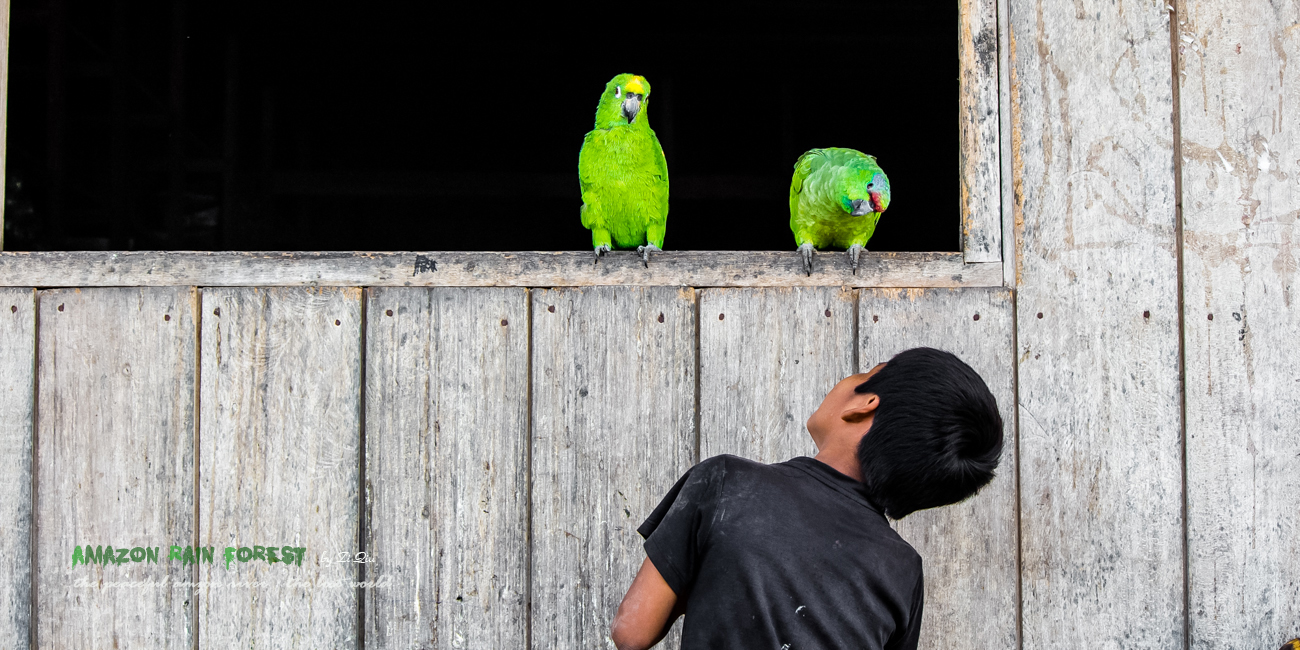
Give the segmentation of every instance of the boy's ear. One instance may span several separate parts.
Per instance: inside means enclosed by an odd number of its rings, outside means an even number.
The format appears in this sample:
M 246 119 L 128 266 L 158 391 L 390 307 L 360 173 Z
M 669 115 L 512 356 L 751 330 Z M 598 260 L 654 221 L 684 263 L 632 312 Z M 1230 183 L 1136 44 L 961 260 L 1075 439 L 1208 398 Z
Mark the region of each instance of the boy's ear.
M 873 416 L 879 405 L 879 396 L 873 393 L 867 393 L 859 396 L 850 403 L 849 407 L 842 411 L 841 415 L 841 419 L 846 422 L 853 423 L 860 423 Z

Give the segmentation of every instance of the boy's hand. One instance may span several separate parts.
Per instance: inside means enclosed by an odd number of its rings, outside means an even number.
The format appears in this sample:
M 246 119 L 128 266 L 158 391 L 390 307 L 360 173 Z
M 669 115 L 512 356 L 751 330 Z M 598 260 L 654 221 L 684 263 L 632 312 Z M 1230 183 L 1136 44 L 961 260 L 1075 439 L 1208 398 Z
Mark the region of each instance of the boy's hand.
M 684 607 L 648 557 L 642 565 L 619 607 L 611 627 L 611 638 L 619 650 L 645 650 L 662 640 L 678 617 L 682 615 Z

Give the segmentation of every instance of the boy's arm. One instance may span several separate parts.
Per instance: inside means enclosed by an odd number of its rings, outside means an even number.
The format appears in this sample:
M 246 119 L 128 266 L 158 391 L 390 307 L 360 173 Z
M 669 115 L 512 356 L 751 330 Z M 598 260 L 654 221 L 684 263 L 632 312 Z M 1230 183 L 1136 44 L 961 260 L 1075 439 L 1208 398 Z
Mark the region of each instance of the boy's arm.
M 674 621 L 683 614 L 684 606 L 648 557 L 642 565 L 619 607 L 611 627 L 611 638 L 619 650 L 644 650 L 651 647 L 664 638 Z

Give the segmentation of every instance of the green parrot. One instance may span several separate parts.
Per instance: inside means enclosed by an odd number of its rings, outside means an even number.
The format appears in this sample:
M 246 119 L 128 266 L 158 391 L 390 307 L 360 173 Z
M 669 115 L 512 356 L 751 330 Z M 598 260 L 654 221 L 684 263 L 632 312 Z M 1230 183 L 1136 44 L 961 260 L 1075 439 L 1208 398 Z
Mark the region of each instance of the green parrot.
M 847 248 L 851 268 L 856 273 L 860 254 L 874 233 L 878 220 L 890 203 L 890 187 L 888 179 L 873 157 L 852 149 L 842 148 L 809 149 L 795 164 L 789 195 L 790 226 L 803 259 L 805 271 L 811 276 L 814 249 L 828 247 Z
M 592 231 L 592 242 L 597 260 L 612 248 L 636 248 L 646 266 L 651 252 L 662 250 L 668 210 L 669 180 L 663 150 L 654 132 L 649 126 L 647 113 L 650 85 L 644 77 L 621 73 L 608 82 L 597 107 L 594 129 L 585 135 L 578 166 L 583 205 L 580 214 L 582 225 Z

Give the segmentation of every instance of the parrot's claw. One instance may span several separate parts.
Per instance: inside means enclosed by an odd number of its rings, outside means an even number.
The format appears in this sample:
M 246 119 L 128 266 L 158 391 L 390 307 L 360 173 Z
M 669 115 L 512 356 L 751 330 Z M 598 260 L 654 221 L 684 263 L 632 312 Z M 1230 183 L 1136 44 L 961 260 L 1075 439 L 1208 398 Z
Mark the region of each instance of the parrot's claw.
M 856 275 L 859 263 L 860 254 L 867 251 L 861 245 L 853 244 L 847 251 L 851 268 L 854 275 Z
M 642 257 L 644 266 L 648 269 L 648 263 L 651 252 L 662 252 L 662 250 L 653 244 L 648 244 L 643 246 L 638 246 L 637 251 Z
M 610 246 L 603 244 L 594 247 L 594 251 L 596 260 L 598 262 L 600 257 L 604 254 L 610 252 Z
M 797 251 L 801 254 L 805 273 L 811 277 L 813 256 L 815 249 L 811 243 L 806 242 L 798 247 Z

